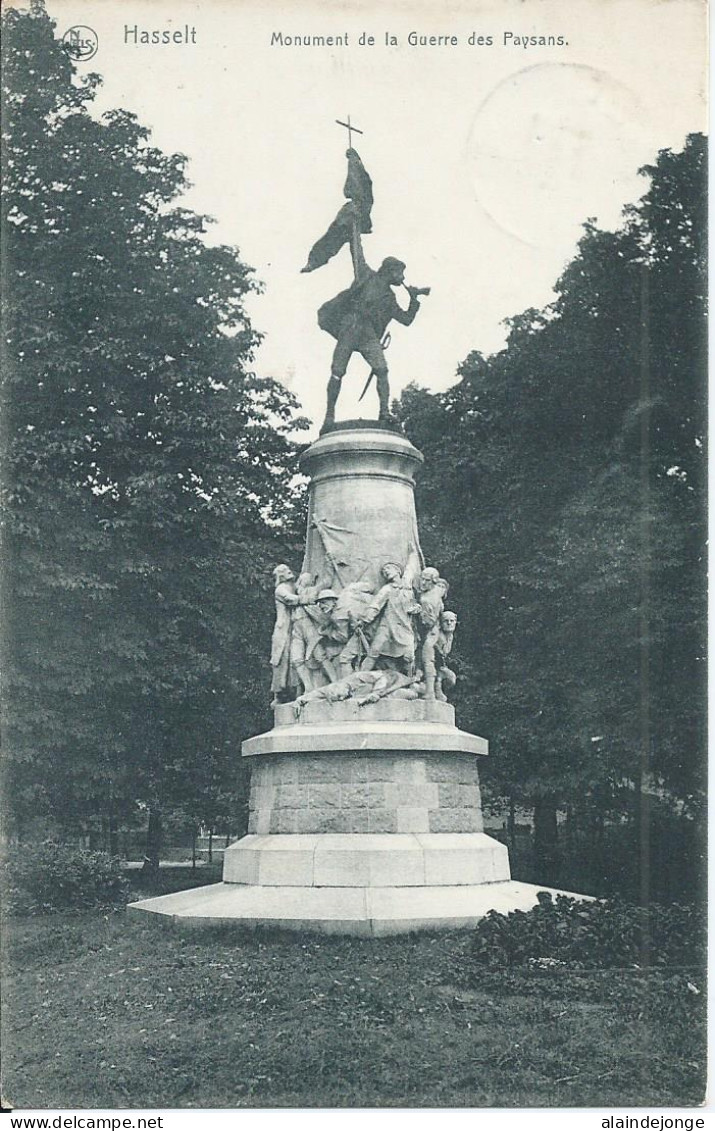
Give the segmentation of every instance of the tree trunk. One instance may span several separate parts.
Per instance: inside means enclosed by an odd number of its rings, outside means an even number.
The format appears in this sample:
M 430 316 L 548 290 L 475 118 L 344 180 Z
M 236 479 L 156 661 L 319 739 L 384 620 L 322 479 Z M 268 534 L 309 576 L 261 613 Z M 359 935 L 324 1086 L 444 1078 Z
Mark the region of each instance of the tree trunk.
M 558 882 L 558 872 L 560 860 L 558 837 L 556 803 L 553 796 L 545 796 L 537 800 L 534 807 L 534 853 L 537 872 L 537 882 L 543 882 L 553 884 Z
M 208 854 L 208 863 L 212 865 L 213 857 L 212 855 L 213 851 L 213 825 L 209 829 Z
M 574 832 L 574 826 L 575 820 L 573 806 L 567 806 L 566 811 L 566 819 L 562 831 L 562 842 L 572 851 L 575 839 Z
M 197 829 L 195 825 L 192 829 L 192 870 L 196 870 L 197 852 Z
M 160 866 L 160 852 L 162 844 L 162 822 L 160 810 L 154 807 L 149 810 L 149 822 L 147 831 L 146 848 L 142 871 L 146 873 L 157 874 Z
M 651 896 L 651 797 L 646 786 L 645 775 L 642 774 L 637 794 L 638 826 L 638 895 L 640 905 L 646 909 L 650 908 Z M 646 919 L 646 925 L 641 933 L 640 944 L 640 966 L 645 967 L 650 966 L 651 956 L 650 934 Z
M 109 851 L 112 856 L 119 856 L 119 833 L 116 816 L 112 813 L 109 818 Z
M 516 841 L 516 831 L 515 804 L 513 796 L 509 798 L 509 809 L 507 823 L 507 834 L 510 851 L 512 855 L 515 853 Z

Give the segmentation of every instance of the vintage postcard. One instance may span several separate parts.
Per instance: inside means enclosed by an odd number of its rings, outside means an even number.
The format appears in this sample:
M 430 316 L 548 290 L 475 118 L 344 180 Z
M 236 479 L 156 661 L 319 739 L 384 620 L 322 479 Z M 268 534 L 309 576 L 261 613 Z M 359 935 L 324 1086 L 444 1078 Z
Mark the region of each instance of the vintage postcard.
M 339 1108 L 597 1109 L 616 1127 L 640 1127 L 639 1114 L 706 1104 L 705 991 L 706 228 L 707 10 L 703 0 L 340 0 L 11 0 L 3 12 L 3 139 L 5 801 L 3 841 L 6 917 L 3 1104 L 13 1112 L 127 1109 L 130 1126 L 174 1126 L 184 1110 Z

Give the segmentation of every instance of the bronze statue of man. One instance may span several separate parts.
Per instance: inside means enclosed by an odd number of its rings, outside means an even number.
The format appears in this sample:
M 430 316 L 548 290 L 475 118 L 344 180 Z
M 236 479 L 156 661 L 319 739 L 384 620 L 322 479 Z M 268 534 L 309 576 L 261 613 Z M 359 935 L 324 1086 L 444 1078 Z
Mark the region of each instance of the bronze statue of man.
M 410 298 L 407 310 L 399 306 L 392 288 L 404 285 L 405 263 L 393 257 L 386 257 L 377 271 L 372 270 L 365 261 L 359 234 L 356 229 L 351 240 L 351 250 L 354 273 L 354 284 L 318 309 L 319 326 L 337 339 L 333 356 L 327 394 L 327 407 L 323 430 L 334 424 L 336 403 L 341 389 L 341 382 L 353 353 L 357 352 L 366 360 L 376 378 L 379 403 L 379 421 L 386 421 L 389 414 L 389 392 L 388 369 L 383 346 L 384 336 L 391 320 L 395 320 L 406 326 L 412 323 L 420 307 L 417 288 L 407 287 Z
M 415 288 L 405 284 L 405 263 L 393 257 L 387 257 L 376 271 L 369 267 L 364 256 L 360 234 L 371 231 L 372 184 L 356 151 L 347 149 L 348 171 L 344 194 L 348 199 L 326 234 L 313 247 L 303 272 L 311 271 L 324 264 L 348 241 L 350 246 L 354 276 L 352 285 L 322 306 L 318 312 L 318 325 L 336 339 L 327 394 L 327 410 L 321 431 L 326 431 L 334 424 L 336 403 L 350 358 L 357 351 L 371 367 L 368 382 L 375 376 L 379 401 L 379 420 L 384 423 L 389 417 L 389 393 L 388 370 L 384 352 L 388 326 L 393 319 L 406 326 L 412 324 L 420 305 L 417 296 L 429 293 L 429 288 Z M 392 288 L 405 286 L 409 294 L 409 305 L 405 310 L 398 303 Z

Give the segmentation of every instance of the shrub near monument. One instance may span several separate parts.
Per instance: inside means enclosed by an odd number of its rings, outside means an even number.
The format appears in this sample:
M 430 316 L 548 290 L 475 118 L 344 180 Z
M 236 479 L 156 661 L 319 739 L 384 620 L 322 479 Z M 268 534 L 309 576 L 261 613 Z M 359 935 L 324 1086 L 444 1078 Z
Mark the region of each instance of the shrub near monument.
M 130 890 L 121 860 L 106 853 L 48 841 L 38 845 L 23 845 L 6 849 L 2 867 L 2 902 L 5 913 L 12 915 L 32 915 L 71 909 L 87 909 L 99 906 L 117 906 L 125 902 Z

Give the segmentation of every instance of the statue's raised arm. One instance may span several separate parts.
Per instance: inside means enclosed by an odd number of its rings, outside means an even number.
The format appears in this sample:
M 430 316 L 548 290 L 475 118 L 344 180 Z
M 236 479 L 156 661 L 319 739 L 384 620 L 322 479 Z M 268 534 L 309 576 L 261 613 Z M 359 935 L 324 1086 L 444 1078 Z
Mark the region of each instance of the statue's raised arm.
M 360 217 L 358 209 L 354 207 L 354 214 L 352 218 L 352 229 L 350 239 L 350 247 L 355 283 L 360 283 L 366 280 L 371 271 L 366 262 L 362 246 L 359 224 Z M 351 208 L 351 203 L 349 202 L 346 208 Z

